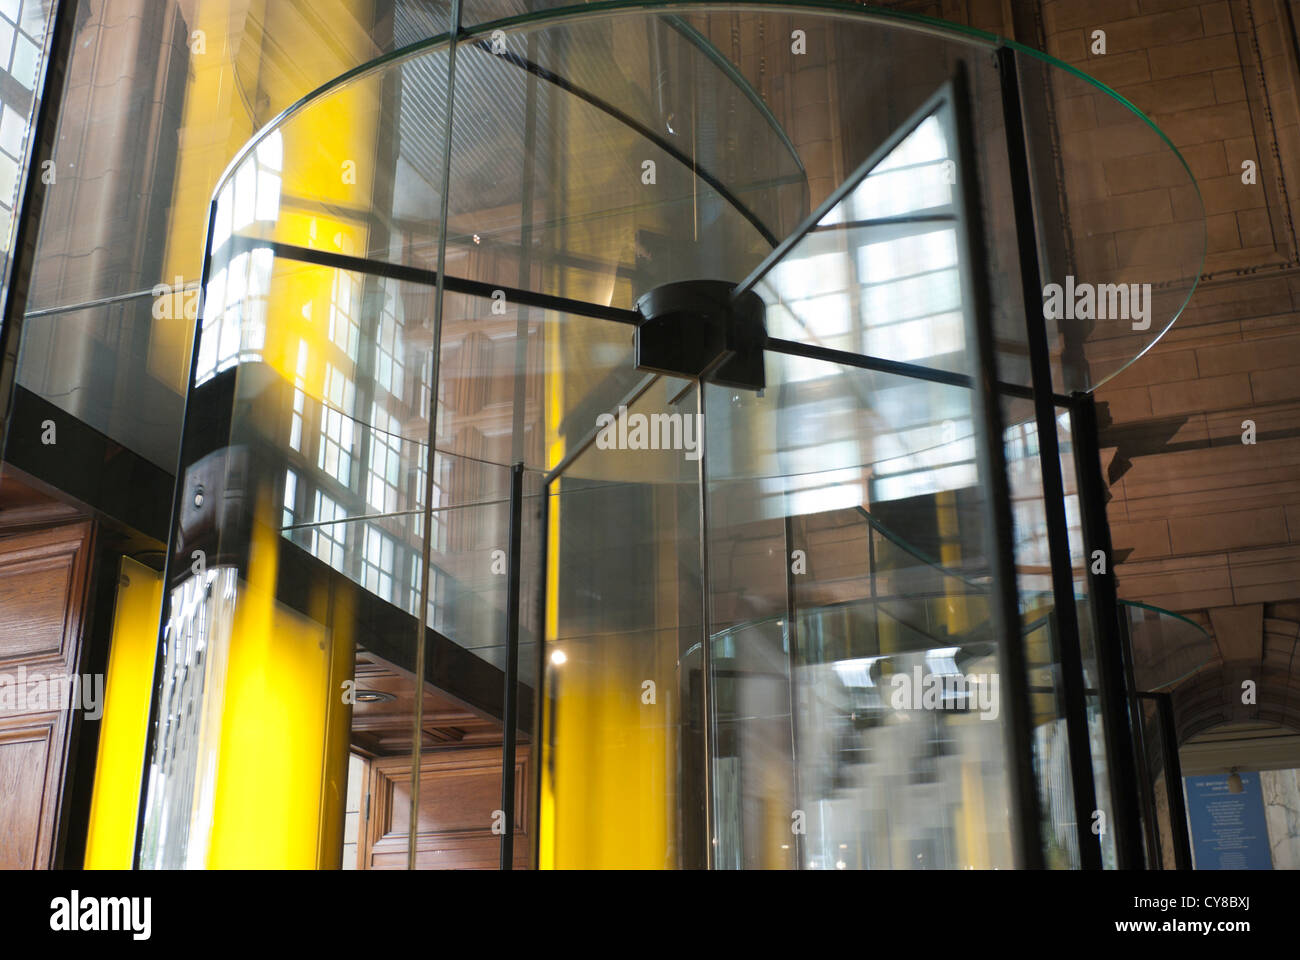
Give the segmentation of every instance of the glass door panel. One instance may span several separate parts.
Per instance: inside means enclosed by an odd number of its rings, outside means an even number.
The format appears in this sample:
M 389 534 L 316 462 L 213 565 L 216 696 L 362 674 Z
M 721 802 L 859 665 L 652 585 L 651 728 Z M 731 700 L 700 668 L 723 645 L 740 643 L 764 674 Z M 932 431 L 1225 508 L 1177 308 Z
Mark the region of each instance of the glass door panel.
M 707 516 L 712 662 L 717 748 L 713 770 L 719 866 L 816 869 L 1003 867 L 1012 863 L 996 637 L 989 616 L 990 566 L 985 553 L 983 502 L 970 434 L 954 433 L 953 423 L 971 420 L 972 390 L 769 352 L 767 387 L 760 397 L 713 385 L 705 386 Z
M 699 456 L 696 388 L 687 382 L 662 376 L 608 414 L 607 434 L 598 434 L 551 485 L 548 499 L 547 620 L 542 671 L 543 707 L 539 865 L 556 868 L 685 868 L 706 866 L 704 758 L 707 754 L 701 638 Z M 649 430 L 665 430 L 650 446 Z

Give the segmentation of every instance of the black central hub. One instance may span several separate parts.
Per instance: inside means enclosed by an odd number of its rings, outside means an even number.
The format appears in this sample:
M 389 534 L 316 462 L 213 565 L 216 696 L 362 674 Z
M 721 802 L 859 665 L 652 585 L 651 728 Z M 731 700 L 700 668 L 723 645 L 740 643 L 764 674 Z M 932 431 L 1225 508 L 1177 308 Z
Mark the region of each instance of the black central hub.
M 734 285 L 726 281 L 696 280 L 664 284 L 642 295 L 635 306 L 643 318 L 635 334 L 635 361 L 638 369 L 695 379 L 707 376 L 707 381 L 736 388 L 759 390 L 764 388 L 765 303 L 752 290 L 733 300 Z

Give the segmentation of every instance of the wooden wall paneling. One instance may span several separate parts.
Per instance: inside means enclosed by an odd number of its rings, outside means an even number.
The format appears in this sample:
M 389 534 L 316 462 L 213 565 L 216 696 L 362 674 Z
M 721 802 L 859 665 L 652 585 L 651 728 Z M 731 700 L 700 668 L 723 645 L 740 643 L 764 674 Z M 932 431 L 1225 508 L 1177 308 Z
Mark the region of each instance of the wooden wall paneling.
M 501 752 L 499 748 L 429 751 L 422 759 L 416 866 L 421 869 L 498 869 L 501 837 L 491 831 L 493 811 L 499 809 Z M 410 757 L 387 757 L 370 761 L 366 783 L 369 814 L 360 831 L 358 861 L 362 869 L 406 869 L 407 861 Z M 529 848 L 527 815 L 529 792 L 527 745 L 520 744 L 516 760 L 515 868 L 526 868 Z
M 62 740 L 66 726 L 66 715 L 58 712 L 21 715 L 0 714 L 0 869 L 46 868 L 51 865 L 54 851 L 62 770 Z
M 66 677 L 78 673 L 95 526 L 86 521 L 0 536 L 0 673 L 12 685 L 23 668 L 28 675 L 27 688 L 32 690 L 33 678 Z M 56 866 L 64 779 L 73 715 L 68 709 L 30 709 L 16 703 L 0 711 L 0 845 L 0 869 L 44 869 Z

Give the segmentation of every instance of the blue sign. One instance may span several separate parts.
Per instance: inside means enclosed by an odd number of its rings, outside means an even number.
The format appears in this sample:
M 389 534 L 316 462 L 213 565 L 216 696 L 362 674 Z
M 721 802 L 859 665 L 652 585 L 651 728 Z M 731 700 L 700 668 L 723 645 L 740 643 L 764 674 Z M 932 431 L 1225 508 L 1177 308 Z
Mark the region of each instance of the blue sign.
M 1237 774 L 1240 779 L 1240 792 L 1231 792 L 1231 775 L 1183 777 L 1189 826 L 1193 846 L 1194 868 L 1200 870 L 1229 869 L 1272 869 L 1272 863 L 1259 773 L 1250 772 Z

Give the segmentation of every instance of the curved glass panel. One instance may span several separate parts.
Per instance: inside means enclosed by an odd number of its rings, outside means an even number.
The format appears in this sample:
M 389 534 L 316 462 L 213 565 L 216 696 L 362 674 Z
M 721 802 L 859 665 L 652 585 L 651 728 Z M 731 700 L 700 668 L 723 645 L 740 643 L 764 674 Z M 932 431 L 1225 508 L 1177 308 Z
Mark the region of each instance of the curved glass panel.
M 776 122 L 720 68 L 706 41 L 678 19 L 636 11 L 561 24 L 520 27 L 459 43 L 450 170 L 447 270 L 450 275 L 629 308 L 639 294 L 660 282 L 697 276 L 744 276 L 807 212 L 807 185 L 798 155 Z M 330 183 L 329 194 L 285 192 L 279 216 L 247 230 L 248 220 L 236 222 L 236 233 L 305 244 L 296 221 L 347 213 L 347 198 L 365 196 L 370 177 L 386 201 L 364 212 L 387 228 L 381 235 L 335 237 L 335 223 L 322 222 L 311 244 L 385 262 L 432 269 L 436 261 L 443 160 L 441 131 L 449 58 L 445 41 L 435 40 L 323 92 L 274 127 L 283 138 L 317 142 L 311 172 Z M 359 115 L 384 126 L 386 156 L 354 157 L 353 134 L 328 118 Z M 684 229 L 694 235 L 685 248 L 678 240 Z M 228 178 L 238 179 L 243 163 Z
M 713 385 L 705 386 L 707 518 L 713 694 L 717 865 L 734 867 L 863 868 L 993 868 L 1012 864 L 997 634 L 989 613 L 990 562 L 985 547 L 986 513 L 973 442 L 951 426 L 972 417 L 973 391 L 968 387 L 928 382 L 770 353 L 767 386 L 760 398 Z
M 1214 644 L 1208 633 L 1200 626 L 1177 614 L 1141 603 L 1121 600 L 1121 612 L 1127 622 L 1133 659 L 1134 683 L 1138 691 L 1153 692 L 1177 683 L 1207 664 L 1214 654 Z
M 1078 71 L 1034 51 L 1022 49 L 1017 53 L 1043 271 L 1043 316 L 1054 336 L 1054 379 L 1059 393 L 1093 390 L 1145 353 L 1173 324 L 1193 292 L 1200 275 L 1206 249 L 1205 212 L 1195 180 L 1182 157 L 1153 123 L 1117 94 Z

